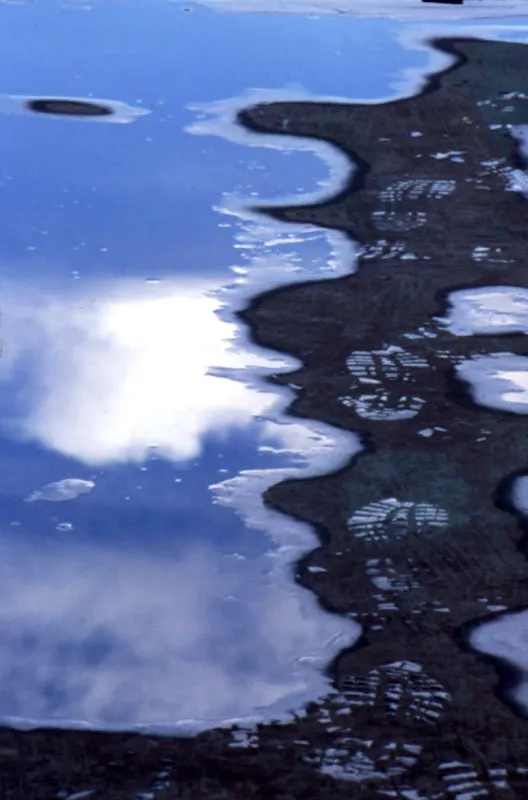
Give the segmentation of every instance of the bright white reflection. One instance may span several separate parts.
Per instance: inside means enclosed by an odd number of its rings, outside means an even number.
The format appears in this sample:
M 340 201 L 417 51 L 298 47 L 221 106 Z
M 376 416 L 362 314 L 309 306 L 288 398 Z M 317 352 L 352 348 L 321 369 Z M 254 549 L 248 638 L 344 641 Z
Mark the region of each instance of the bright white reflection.
M 523 709 L 525 714 L 528 714 L 528 608 L 504 613 L 485 621 L 473 629 L 469 638 L 469 643 L 475 650 L 500 659 L 519 671 L 517 683 L 510 691 L 511 696 Z M 510 499 L 517 510 L 526 518 L 528 514 L 528 476 L 524 475 L 515 479 L 511 490 Z
M 444 319 L 440 320 L 451 333 L 461 336 L 467 336 L 475 334 L 497 334 L 521 332 L 528 333 L 528 290 L 522 287 L 506 286 L 491 286 L 468 289 L 457 290 L 449 294 L 450 310 Z
M 23 367 L 30 385 L 30 400 L 22 412 L 13 410 L 9 426 L 21 437 L 37 441 L 58 452 L 90 464 L 144 459 L 152 447 L 170 460 L 183 461 L 199 456 L 204 435 L 213 431 L 220 433 L 246 426 L 256 414 L 261 414 L 273 404 L 277 397 L 226 377 L 209 374 L 211 369 L 237 369 L 248 363 L 270 363 L 249 353 L 240 353 L 233 345 L 236 327 L 218 316 L 221 300 L 206 293 L 211 286 L 180 282 L 107 287 L 106 291 L 54 295 L 44 290 L 27 294 L 20 286 L 3 289 L 3 335 L 6 353 L 0 364 L 0 379 L 7 380 Z
M 469 642 L 474 649 L 487 655 L 500 659 L 519 671 L 519 682 L 510 693 L 513 699 L 523 707 L 524 712 L 528 714 L 528 610 L 520 611 L 502 614 L 483 623 L 475 628 L 470 635 Z
M 528 414 L 528 358 L 507 353 L 497 353 L 484 356 L 476 356 L 459 364 L 456 369 L 458 374 L 462 379 L 470 384 L 475 403 L 492 408 L 520 414 Z
M 240 560 L 194 544 L 178 559 L 131 547 L 90 546 L 68 538 L 68 543 L 42 544 L 10 538 L 5 531 L 0 543 L 0 703 L 3 719 L 28 726 L 32 722 L 116 728 L 148 727 L 191 732 L 236 718 L 283 718 L 287 712 L 328 689 L 321 668 L 342 647 L 354 641 L 360 626 L 319 611 L 315 597 L 285 581 L 269 580 L 267 558 Z

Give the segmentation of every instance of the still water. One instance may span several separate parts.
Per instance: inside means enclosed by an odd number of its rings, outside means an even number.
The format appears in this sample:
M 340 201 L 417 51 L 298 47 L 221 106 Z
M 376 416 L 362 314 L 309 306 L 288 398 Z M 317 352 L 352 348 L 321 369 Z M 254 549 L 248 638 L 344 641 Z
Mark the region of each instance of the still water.
M 0 617 L 0 719 L 19 726 L 48 725 L 191 732 L 233 720 L 280 719 L 329 690 L 324 668 L 339 651 L 359 639 L 358 623 L 323 611 L 314 596 L 294 583 L 294 560 L 317 544 L 313 531 L 263 506 L 261 492 L 284 476 L 318 474 L 341 467 L 361 448 L 356 436 L 284 416 L 294 391 L 280 391 L 263 382 L 264 375 L 294 367 L 295 362 L 252 346 L 234 315 L 256 291 L 299 280 L 334 277 L 354 269 L 354 250 L 342 237 L 308 226 L 279 224 L 250 211 L 250 205 L 324 193 L 345 181 L 352 167 L 330 148 L 288 138 L 253 135 L 236 126 L 235 111 L 256 100 L 316 96 L 374 100 L 411 90 L 432 59 L 427 49 L 405 47 L 397 24 L 389 20 L 254 14 L 217 14 L 207 8 L 160 2 L 71 3 L 9 4 L 1 8 L 0 44 L 4 55 L 0 108 L 2 234 L 0 238 L 1 380 Z M 44 112 L 43 98 L 90 100 L 113 113 L 74 118 Z

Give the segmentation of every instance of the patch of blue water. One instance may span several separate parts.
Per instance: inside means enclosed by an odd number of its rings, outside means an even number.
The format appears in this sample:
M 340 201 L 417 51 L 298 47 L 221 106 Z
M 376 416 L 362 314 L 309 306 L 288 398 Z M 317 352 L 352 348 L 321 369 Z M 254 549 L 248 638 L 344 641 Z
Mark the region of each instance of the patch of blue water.
M 312 530 L 264 506 L 261 493 L 281 477 L 317 474 L 342 466 L 359 448 L 356 437 L 284 417 L 294 392 L 264 387 L 259 376 L 290 363 L 250 346 L 231 312 L 258 289 L 309 277 L 328 277 L 351 270 L 354 262 L 320 231 L 274 224 L 247 211 L 252 202 L 328 190 L 329 180 L 342 181 L 349 166 L 328 150 L 308 154 L 301 145 L 243 139 L 231 112 L 263 89 L 286 96 L 347 96 L 372 100 L 390 95 L 394 77 L 402 68 L 424 70 L 430 54 L 403 48 L 390 22 L 215 14 L 164 3 L 95 5 L 85 12 L 71 4 L 11 5 L 4 7 L 0 41 L 4 54 L 0 110 L 0 204 L 3 220 L 0 239 L 0 302 L 4 348 L 0 368 L 0 718 L 17 726 L 45 725 L 191 732 L 236 720 L 284 718 L 330 688 L 323 669 L 341 648 L 357 640 L 360 626 L 323 611 L 312 594 L 295 585 L 292 576 L 294 560 L 317 543 Z M 115 125 L 27 113 L 24 97 L 92 98 L 148 111 Z

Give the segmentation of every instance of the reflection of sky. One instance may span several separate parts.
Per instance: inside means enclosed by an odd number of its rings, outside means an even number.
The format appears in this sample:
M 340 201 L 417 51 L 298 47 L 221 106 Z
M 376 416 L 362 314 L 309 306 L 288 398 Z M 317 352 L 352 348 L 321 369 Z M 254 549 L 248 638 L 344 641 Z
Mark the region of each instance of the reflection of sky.
M 250 12 L 282 12 L 302 14 L 343 14 L 371 16 L 388 16 L 398 19 L 429 21 L 444 19 L 453 20 L 462 20 L 482 17 L 486 18 L 509 17 L 526 13 L 525 0 L 463 0 L 463 9 L 456 5 L 440 5 L 441 0 L 426 6 L 413 0 L 340 0 L 336 4 L 325 0 L 198 0 L 203 4 L 212 8 L 224 11 L 232 10 Z M 185 0 L 176 0 L 176 2 L 185 2 Z
M 234 717 L 252 715 L 262 707 L 277 715 L 324 690 L 326 682 L 319 670 L 343 644 L 352 641 L 357 626 L 317 610 L 315 597 L 292 586 L 284 558 L 277 559 L 277 539 L 290 560 L 315 540 L 299 523 L 284 523 L 278 535 L 266 523 L 249 527 L 222 502 L 222 488 L 245 470 L 277 480 L 279 473 L 269 468 L 299 465 L 299 452 L 309 456 L 309 446 L 332 447 L 303 426 L 252 419 L 269 406 L 271 397 L 237 381 L 206 374 L 207 365 L 236 363 L 235 355 L 225 348 L 231 327 L 212 313 L 214 303 L 185 287 L 160 294 L 156 285 L 138 297 L 130 283 L 121 293 L 115 283 L 108 295 L 84 297 L 39 293 L 40 305 L 24 289 L 11 285 L 5 297 L 4 336 L 9 349 L 0 368 L 5 437 L 0 452 L 1 493 L 0 710 L 3 716 L 78 724 L 82 721 L 113 727 L 181 725 L 183 731 Z M 38 487 L 66 478 L 93 482 L 93 490 L 61 503 L 39 499 Z M 263 481 L 256 482 L 250 513 L 263 513 L 258 496 Z M 329 462 L 343 460 L 343 447 L 333 445 Z M 219 484 L 216 504 L 208 487 Z
M 72 292 L 65 298 L 41 288 L 25 297 L 21 288 L 4 289 L 4 335 L 10 343 L 0 373 L 4 379 L 12 377 L 14 386 L 22 369 L 26 378 L 21 391 L 25 397 L 14 410 L 13 429 L 84 463 L 100 463 L 145 458 L 153 446 L 168 459 L 188 461 L 200 453 L 202 436 L 212 431 L 246 426 L 254 414 L 263 412 L 273 399 L 271 393 L 257 392 L 238 381 L 207 374 L 209 367 L 239 367 L 242 356 L 228 349 L 234 326 L 220 319 L 215 313 L 220 301 L 206 295 L 208 284 L 142 284 L 123 289 L 110 287 L 106 295 L 99 289 L 87 295 Z M 27 375 L 33 383 L 28 397 Z
M 510 353 L 494 353 L 489 355 L 479 355 L 461 362 L 456 369 L 460 378 L 470 386 L 472 397 L 476 403 L 491 408 L 519 414 L 528 414 L 528 359 L 524 356 L 515 355 Z
M 72 270 L 157 277 L 179 272 L 209 274 L 233 261 L 230 230 L 217 227 L 220 221 L 212 208 L 223 190 L 245 193 L 261 189 L 265 195 L 310 189 L 326 175 L 326 166 L 313 159 L 306 170 L 307 156 L 295 153 L 278 157 L 276 153 L 241 151 L 230 143 L 204 137 L 196 142 L 182 130 L 194 118 L 187 105 L 240 95 L 255 87 L 279 89 L 298 83 L 316 94 L 375 96 L 387 94 L 388 82 L 401 65 L 403 49 L 395 43 L 391 26 L 379 21 L 322 20 L 218 15 L 199 8 L 188 14 L 170 3 L 137 4 L 131 17 L 129 3 L 123 1 L 84 13 L 43 6 L 5 8 L 0 38 L 5 66 L 0 92 L 21 95 L 58 95 L 108 97 L 150 109 L 152 113 L 127 126 L 110 126 L 15 115 L 1 119 L 0 142 L 4 156 L 0 177 L 3 202 L 10 215 L 9 229 L 3 231 L 0 253 L 8 254 L 16 272 L 43 268 L 42 261 L 55 260 L 54 270 L 69 277 Z M 424 53 L 407 53 L 404 62 L 410 66 L 424 65 L 428 59 Z
M 0 703 L 3 715 L 43 720 L 102 721 L 107 725 L 164 724 L 200 719 L 226 719 L 278 703 L 287 695 L 306 695 L 306 679 L 302 659 L 324 656 L 325 642 L 342 627 L 303 607 L 302 599 L 284 585 L 267 580 L 261 560 L 219 556 L 218 547 L 198 541 L 170 560 L 148 547 L 148 542 L 99 543 L 98 547 L 73 540 L 44 541 L 37 546 L 17 531 L 1 541 L 0 666 Z
M 309 265 L 311 274 L 325 275 L 329 250 L 325 236 L 310 229 L 298 232 L 246 218 L 230 201 L 313 191 L 327 176 L 327 165 L 305 153 L 244 147 L 232 137 L 190 135 L 185 129 L 197 116 L 188 107 L 243 96 L 256 87 L 280 90 L 293 82 L 318 95 L 384 97 L 398 68 L 425 65 L 426 53 L 404 51 L 384 21 L 215 15 L 200 8 L 188 13 L 169 3 L 135 5 L 118 0 L 83 13 L 51 5 L 9 6 L 2 10 L 3 94 L 109 98 L 152 111 L 129 125 L 103 125 L 6 113 L 0 116 L 0 195 L 5 221 L 0 239 L 0 288 L 4 352 L 0 367 L 2 438 L 0 450 L 0 715 L 51 722 L 68 720 L 106 726 L 173 725 L 193 718 L 205 725 L 236 716 L 271 716 L 327 690 L 320 668 L 358 633 L 357 625 L 319 610 L 315 598 L 291 582 L 291 560 L 316 541 L 308 529 L 263 507 L 259 493 L 282 474 L 335 468 L 358 447 L 354 437 L 332 437 L 327 428 L 274 421 L 287 401 L 225 376 L 249 363 L 261 367 L 270 358 L 242 352 L 230 319 L 218 315 L 218 287 L 235 278 L 230 266 L 266 269 L 283 280 Z M 45 485 L 69 478 L 94 482 L 94 490 L 64 502 L 24 501 Z

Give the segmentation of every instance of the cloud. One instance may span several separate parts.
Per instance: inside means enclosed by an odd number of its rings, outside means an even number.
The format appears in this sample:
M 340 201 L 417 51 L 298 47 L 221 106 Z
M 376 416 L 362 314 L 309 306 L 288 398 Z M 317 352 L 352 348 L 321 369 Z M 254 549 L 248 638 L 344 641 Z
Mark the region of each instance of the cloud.
M 129 123 L 151 112 L 147 109 L 130 106 L 123 102 L 114 100 L 89 98 L 85 97 L 66 98 L 56 97 L 40 97 L 0 94 L 0 112 L 12 115 L 30 115 L 36 113 L 46 113 L 54 117 L 70 115 L 72 119 L 80 120 L 84 122 Z M 98 109 L 101 113 L 96 113 Z
M 0 380 L 9 381 L 23 369 L 25 376 L 25 405 L 21 411 L 16 402 L 4 412 L 10 431 L 85 463 L 94 464 L 144 459 L 154 446 L 162 456 L 175 461 L 187 461 L 200 455 L 204 435 L 213 432 L 221 433 L 248 425 L 255 414 L 261 414 L 275 402 L 275 396 L 219 374 L 210 374 L 212 367 L 218 371 L 239 369 L 249 362 L 264 364 L 267 360 L 236 350 L 236 325 L 219 318 L 220 299 L 210 295 L 211 283 L 186 281 L 158 284 L 118 284 L 82 293 L 25 292 L 21 286 L 5 287 L 2 326 L 5 355 L 0 365 Z

